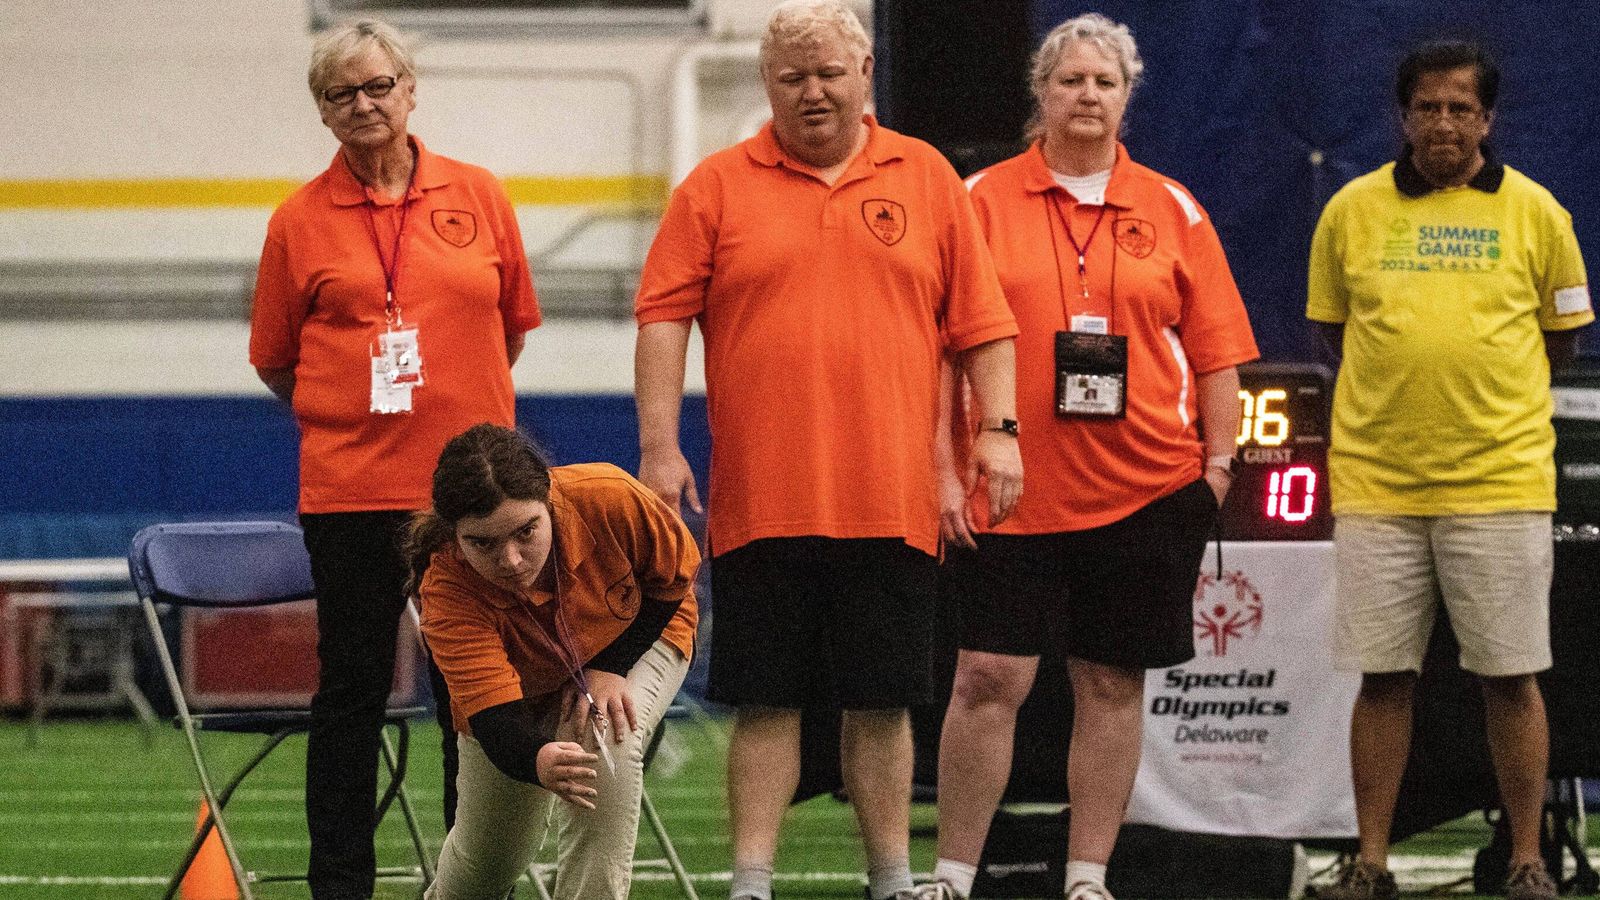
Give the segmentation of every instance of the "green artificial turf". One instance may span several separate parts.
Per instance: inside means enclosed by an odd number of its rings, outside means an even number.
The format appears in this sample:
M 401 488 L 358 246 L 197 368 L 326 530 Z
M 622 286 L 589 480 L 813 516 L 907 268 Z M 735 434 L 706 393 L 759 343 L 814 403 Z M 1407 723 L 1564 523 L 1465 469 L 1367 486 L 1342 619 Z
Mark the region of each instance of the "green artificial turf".
M 30 746 L 26 725 L 0 721 L 0 900 L 159 897 L 166 878 L 192 836 L 199 792 L 180 734 L 164 728 L 146 748 L 139 727 L 125 722 L 64 721 L 47 724 L 36 745 Z M 723 725 L 673 722 L 646 784 L 702 894 L 708 898 L 726 897 L 729 856 L 722 787 Z M 240 789 L 229 809 L 230 821 L 247 867 L 263 871 L 303 869 L 307 846 L 302 799 L 303 738 L 292 739 Z M 863 870 L 856 828 L 848 806 L 820 797 L 791 810 L 784 832 L 777 872 L 778 893 L 786 900 L 860 897 Z M 1470 852 L 1487 841 L 1487 831 L 1478 818 L 1468 817 L 1414 838 L 1398 848 L 1398 863 L 1412 866 L 1401 882 L 1415 886 L 1439 884 L 1470 873 Z M 414 730 L 408 786 L 433 854 L 442 835 L 438 731 L 429 724 Z M 412 865 L 411 845 L 397 814 L 391 813 L 377 837 L 380 865 Z M 932 869 L 934 809 L 920 805 L 913 810 L 912 868 L 922 874 Z M 205 735 L 213 769 L 224 770 L 248 757 L 256 743 L 245 736 Z M 633 896 L 650 900 L 679 896 L 675 884 L 663 873 L 649 873 L 636 880 Z M 262 884 L 255 891 L 264 900 L 308 897 L 304 884 Z M 377 898 L 415 898 L 417 881 L 380 881 Z M 640 856 L 656 856 L 655 843 L 642 825 Z M 1327 854 L 1313 854 L 1313 869 L 1328 863 Z M 524 886 L 518 897 L 535 896 Z

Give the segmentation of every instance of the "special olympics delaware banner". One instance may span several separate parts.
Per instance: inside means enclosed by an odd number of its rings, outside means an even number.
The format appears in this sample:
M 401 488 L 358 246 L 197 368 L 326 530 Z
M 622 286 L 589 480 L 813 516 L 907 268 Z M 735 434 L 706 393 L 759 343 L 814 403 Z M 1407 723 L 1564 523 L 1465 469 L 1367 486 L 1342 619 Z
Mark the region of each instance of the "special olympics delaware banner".
M 1295 838 L 1355 836 L 1356 829 L 1349 763 L 1349 716 L 1360 676 L 1332 670 L 1333 554 L 1331 542 L 1225 542 L 1219 578 L 1214 544 L 1208 548 L 1195 598 L 1196 659 L 1183 665 L 1149 672 L 1146 685 L 1143 757 L 1128 811 L 1128 821 L 1191 832 Z

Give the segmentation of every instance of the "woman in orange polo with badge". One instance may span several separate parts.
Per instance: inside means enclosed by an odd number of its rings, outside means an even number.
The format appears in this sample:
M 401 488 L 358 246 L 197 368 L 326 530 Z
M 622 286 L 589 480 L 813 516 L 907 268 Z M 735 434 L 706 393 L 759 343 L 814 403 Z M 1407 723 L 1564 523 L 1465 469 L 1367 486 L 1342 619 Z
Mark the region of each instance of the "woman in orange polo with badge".
M 1055 27 L 1034 56 L 1031 83 L 1037 105 L 1035 139 L 1025 152 L 970 177 L 968 187 L 1020 332 L 1016 342 L 1019 440 L 1026 480 L 1022 497 L 1009 519 L 991 525 L 981 504 L 965 502 L 946 453 L 944 532 L 949 542 L 977 547 L 968 557 L 952 551 L 947 583 L 963 604 L 961 651 L 940 751 L 938 864 L 927 897 L 968 896 L 988 827 L 1009 777 L 1016 712 L 1031 688 L 1042 650 L 1065 655 L 1075 703 L 1067 779 L 1072 805 L 1065 890 L 1068 900 L 1107 900 L 1104 875 L 1139 765 L 1145 669 L 1177 665 L 1193 656 L 1192 600 L 1202 554 L 1230 482 L 1240 410 L 1236 366 L 1258 355 L 1248 320 L 1215 230 L 1196 200 L 1175 181 L 1132 161 L 1118 139 L 1127 103 L 1143 67 L 1129 29 L 1097 14 L 1085 14 Z
M 539 316 L 520 233 L 505 191 L 488 171 L 433 154 L 406 129 L 416 102 L 414 64 L 401 36 L 382 22 L 362 21 L 336 26 L 316 42 L 307 78 L 322 121 L 341 144 L 327 170 L 291 195 L 271 216 L 258 272 L 251 320 L 250 361 L 272 392 L 292 407 L 300 434 L 300 512 L 317 590 L 319 679 L 307 752 L 306 804 L 311 850 L 308 877 L 317 900 L 371 897 L 373 888 L 376 777 L 381 717 L 391 685 L 406 569 L 397 544 L 410 514 L 428 504 L 428 475 L 445 441 L 478 421 L 514 425 L 514 396 L 510 369 Z M 453 816 L 453 741 L 446 742 L 446 822 Z
M 520 432 L 484 423 L 448 442 L 433 477 L 432 508 L 414 519 L 406 548 L 422 609 L 422 629 L 431 653 L 449 685 L 460 749 L 459 802 L 456 824 L 447 837 L 428 900 L 501 900 L 538 851 L 559 798 L 559 848 L 555 898 L 627 898 L 640 805 L 645 748 L 688 671 L 698 613 L 691 587 L 701 558 L 692 536 L 676 513 L 634 478 L 608 463 L 550 467 Z

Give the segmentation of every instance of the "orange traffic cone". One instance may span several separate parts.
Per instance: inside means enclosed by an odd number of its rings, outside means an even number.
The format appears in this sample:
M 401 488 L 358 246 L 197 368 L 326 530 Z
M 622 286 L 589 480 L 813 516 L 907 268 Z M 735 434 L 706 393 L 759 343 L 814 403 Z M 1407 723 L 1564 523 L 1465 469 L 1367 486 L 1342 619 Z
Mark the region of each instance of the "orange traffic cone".
M 240 896 L 231 866 L 217 831 L 213 826 L 207 835 L 200 849 L 181 882 L 180 893 L 181 900 L 239 900 Z M 207 819 L 208 809 L 206 801 L 201 799 L 197 816 L 197 832 Z

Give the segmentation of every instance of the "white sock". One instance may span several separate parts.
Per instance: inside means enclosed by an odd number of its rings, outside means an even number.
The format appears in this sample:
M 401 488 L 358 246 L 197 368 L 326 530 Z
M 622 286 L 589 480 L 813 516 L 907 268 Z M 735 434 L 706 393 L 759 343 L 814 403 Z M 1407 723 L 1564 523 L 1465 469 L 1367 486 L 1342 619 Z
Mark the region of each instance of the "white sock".
M 945 858 L 939 858 L 932 873 L 935 880 L 948 882 L 954 890 L 963 897 L 970 897 L 977 870 L 976 866 Z
M 911 876 L 909 860 L 905 858 L 890 860 L 884 860 L 872 863 L 868 870 L 868 887 L 870 897 L 876 900 L 883 900 L 903 891 L 911 891 L 914 885 Z
M 730 898 L 751 897 L 761 900 L 772 900 L 772 891 L 773 869 L 771 863 L 763 865 L 736 864 L 733 870 L 730 891 Z
M 1065 875 L 1065 886 L 1067 890 L 1079 883 L 1088 882 L 1099 886 L 1103 888 L 1105 883 L 1106 868 L 1105 864 L 1099 864 L 1074 860 L 1067 863 Z

